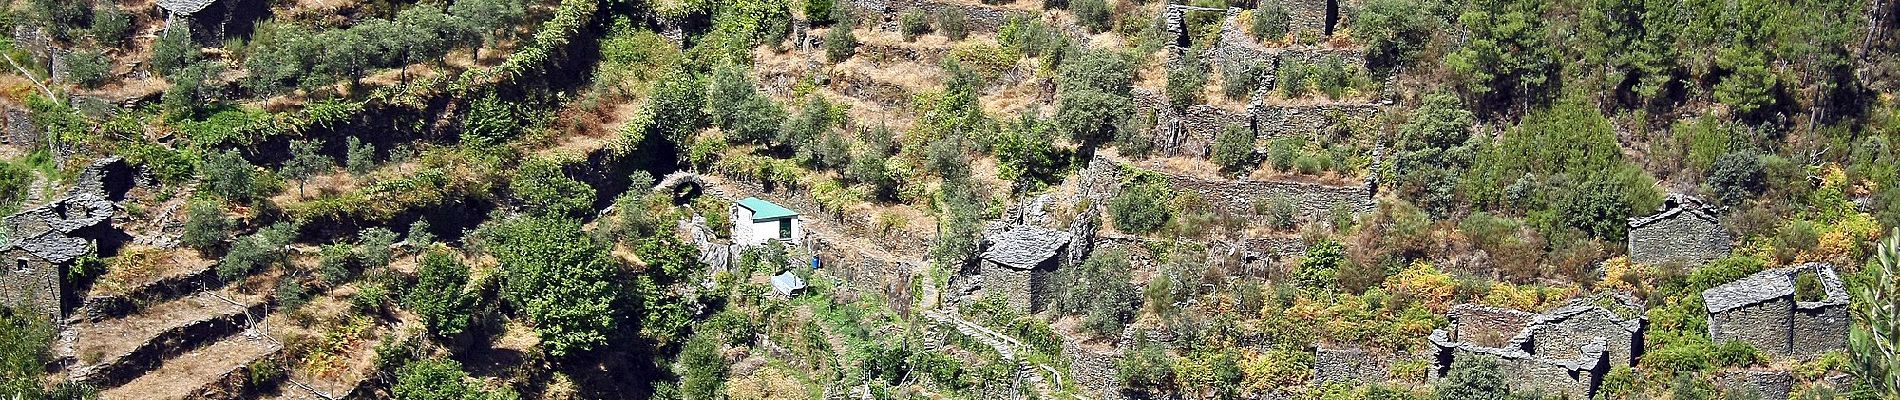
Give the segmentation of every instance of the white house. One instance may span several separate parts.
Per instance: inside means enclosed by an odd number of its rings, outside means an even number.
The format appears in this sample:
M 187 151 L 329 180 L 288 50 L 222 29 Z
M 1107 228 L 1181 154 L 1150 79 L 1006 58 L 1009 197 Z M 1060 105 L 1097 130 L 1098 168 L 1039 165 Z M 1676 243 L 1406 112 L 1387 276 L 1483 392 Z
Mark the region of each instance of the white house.
M 803 228 L 798 213 L 777 204 L 754 197 L 748 197 L 737 202 L 731 209 L 732 232 L 731 236 L 735 244 L 746 246 L 755 246 L 765 244 L 772 240 L 777 240 L 787 243 L 799 243 L 803 236 Z

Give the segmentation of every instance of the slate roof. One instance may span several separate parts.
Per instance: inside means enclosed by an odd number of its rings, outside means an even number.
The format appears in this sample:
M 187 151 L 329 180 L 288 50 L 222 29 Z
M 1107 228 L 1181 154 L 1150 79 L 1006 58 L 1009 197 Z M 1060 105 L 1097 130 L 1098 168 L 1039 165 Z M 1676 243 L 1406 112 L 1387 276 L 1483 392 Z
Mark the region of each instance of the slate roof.
M 1656 213 L 1648 216 L 1630 218 L 1627 225 L 1631 228 L 1637 228 L 1652 224 L 1659 221 L 1670 219 L 1685 213 L 1690 216 L 1718 224 L 1721 207 L 1708 204 L 1699 198 L 1683 194 L 1672 193 L 1665 200 Z
M 1801 306 L 1805 308 L 1847 304 L 1848 298 L 1844 286 L 1832 265 L 1824 263 L 1809 263 L 1803 265 L 1766 270 L 1732 282 L 1702 291 L 1707 311 L 1712 314 L 1776 299 L 1794 296 L 1796 277 L 1801 271 L 1814 271 L 1822 284 L 1826 296 L 1820 302 L 1802 302 Z
M 217 0 L 160 0 L 156 2 L 160 7 L 171 12 L 184 15 L 191 15 L 203 10 Z
M 752 211 L 752 222 L 761 222 L 798 216 L 798 213 L 772 202 L 753 197 L 748 197 L 737 202 L 738 205 Z
M 1008 227 L 992 234 L 985 238 L 989 244 L 982 254 L 983 259 L 1018 269 L 1033 269 L 1044 261 L 1054 257 L 1059 250 L 1069 242 L 1071 235 L 1067 232 L 1030 225 L 1017 225 Z

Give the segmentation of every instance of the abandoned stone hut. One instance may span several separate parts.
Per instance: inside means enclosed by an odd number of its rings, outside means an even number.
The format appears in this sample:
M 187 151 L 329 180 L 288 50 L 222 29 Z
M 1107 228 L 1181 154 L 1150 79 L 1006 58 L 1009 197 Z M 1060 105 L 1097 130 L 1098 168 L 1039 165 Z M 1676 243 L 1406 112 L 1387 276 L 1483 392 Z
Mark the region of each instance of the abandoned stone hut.
M 1028 313 L 1040 312 L 1054 296 L 1050 281 L 1071 238 L 1070 233 L 1032 225 L 1016 225 L 1004 227 L 993 227 L 985 237 L 979 268 L 984 296 L 1001 296 L 1011 308 Z
M 1438 348 L 1433 377 L 1443 377 L 1458 358 L 1487 357 L 1497 361 L 1508 386 L 1517 391 L 1540 391 L 1547 394 L 1583 398 L 1594 395 L 1604 375 L 1615 365 L 1632 365 L 1641 352 L 1641 340 L 1644 318 L 1640 312 L 1643 306 L 1628 296 L 1617 294 L 1605 294 L 1573 300 L 1564 306 L 1539 314 L 1515 310 L 1473 305 L 1458 305 L 1449 312 L 1451 324 L 1445 328 L 1434 330 L 1429 339 Z
M 1749 344 L 1771 358 L 1809 358 L 1828 351 L 1845 347 L 1849 325 L 1848 305 L 1849 298 L 1842 281 L 1832 265 L 1824 263 L 1809 263 L 1796 266 L 1771 269 L 1704 291 L 1702 295 L 1708 314 L 1708 329 L 1712 340 L 1717 343 L 1739 341 Z
M 1691 265 L 1699 265 L 1730 255 L 1733 237 L 1720 222 L 1720 208 L 1704 203 L 1701 199 L 1681 194 L 1672 194 L 1665 199 L 1664 203 L 1655 214 L 1630 219 L 1628 239 L 1629 256 L 1631 261 L 1649 265 L 1672 263 Z
M 0 252 L 8 264 L 0 268 L 0 304 L 38 311 L 52 317 L 60 316 L 65 292 L 63 277 L 74 262 L 99 247 L 116 247 L 117 237 L 124 234 L 112 231 L 110 222 L 117 205 L 101 197 L 86 193 L 79 193 L 8 216 L 4 221 L 4 244 L 0 244 Z

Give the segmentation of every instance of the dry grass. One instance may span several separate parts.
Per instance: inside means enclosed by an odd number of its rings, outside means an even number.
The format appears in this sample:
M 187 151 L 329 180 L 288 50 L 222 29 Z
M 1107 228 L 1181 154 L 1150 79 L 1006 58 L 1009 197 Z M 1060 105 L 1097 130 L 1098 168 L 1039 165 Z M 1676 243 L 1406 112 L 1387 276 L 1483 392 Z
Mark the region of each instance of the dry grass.
M 123 295 L 134 289 L 168 277 L 198 272 L 213 265 L 215 261 L 203 259 L 196 251 L 182 248 L 176 249 L 164 249 L 138 244 L 130 244 L 116 256 L 108 259 L 108 268 L 106 273 L 99 277 L 92 287 L 92 295 Z
M 275 204 L 288 208 L 306 201 L 335 196 L 356 191 L 363 183 L 355 176 L 340 169 L 329 173 L 312 177 L 302 184 L 301 190 L 297 187 L 298 183 L 294 180 L 286 181 L 286 189 L 268 199 Z
M 101 399 L 178 399 L 187 398 L 219 379 L 223 378 L 223 374 L 242 368 L 254 360 L 268 356 L 276 350 L 276 346 L 265 340 L 247 338 L 241 335 L 227 338 L 211 345 L 166 361 L 159 369 L 146 374 L 124 385 L 100 393 Z

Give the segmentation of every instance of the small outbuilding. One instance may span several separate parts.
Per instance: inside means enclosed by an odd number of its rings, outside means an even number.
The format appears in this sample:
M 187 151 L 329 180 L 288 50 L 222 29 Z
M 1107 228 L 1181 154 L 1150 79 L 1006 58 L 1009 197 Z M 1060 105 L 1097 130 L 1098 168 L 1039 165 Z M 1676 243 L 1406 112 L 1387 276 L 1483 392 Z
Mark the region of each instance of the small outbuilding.
M 1824 263 L 1809 263 L 1801 265 L 1767 270 L 1702 292 L 1708 315 L 1708 329 L 1713 343 L 1739 341 L 1749 344 L 1772 358 L 1792 357 L 1800 359 L 1816 356 L 1828 351 L 1845 348 L 1850 320 L 1848 313 L 1849 296 L 1842 281 L 1832 265 Z
M 1071 238 L 1070 233 L 1032 225 L 1016 225 L 991 230 L 984 240 L 985 246 L 981 254 L 982 261 L 979 266 L 985 295 L 997 295 L 1006 300 L 1011 308 L 1028 313 L 1040 312 L 1053 297 L 1050 281 L 1059 261 Z
M 1720 207 L 1710 205 L 1695 197 L 1679 194 L 1670 194 L 1655 214 L 1629 219 L 1628 247 L 1630 260 L 1637 263 L 1653 265 L 1670 263 L 1690 265 L 1700 265 L 1729 255 L 1732 248 L 1733 237 L 1720 222 Z
M 748 197 L 735 203 L 731 210 L 732 238 L 735 244 L 743 246 L 756 246 L 763 245 L 773 240 L 795 244 L 803 239 L 803 228 L 798 213 L 775 203 L 754 197 Z

